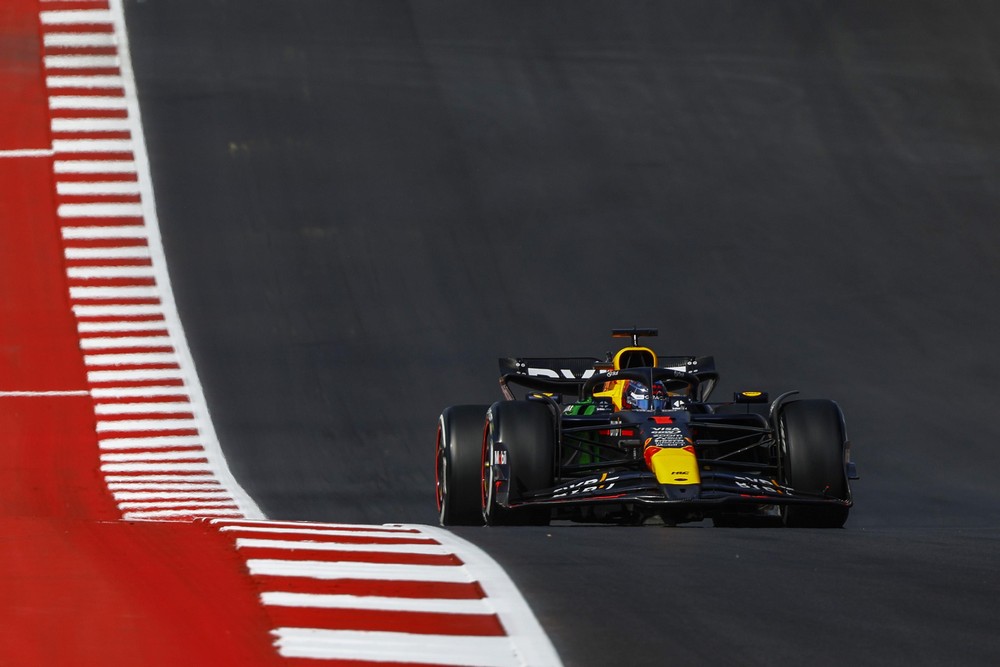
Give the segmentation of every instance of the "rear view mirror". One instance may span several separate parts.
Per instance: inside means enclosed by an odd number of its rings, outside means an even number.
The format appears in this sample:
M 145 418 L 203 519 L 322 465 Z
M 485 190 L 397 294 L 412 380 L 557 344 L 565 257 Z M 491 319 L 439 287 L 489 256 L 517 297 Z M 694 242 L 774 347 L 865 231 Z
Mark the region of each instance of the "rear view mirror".
M 737 403 L 747 404 L 752 403 L 766 403 L 770 400 L 767 392 L 755 391 L 741 391 L 734 393 L 734 402 Z

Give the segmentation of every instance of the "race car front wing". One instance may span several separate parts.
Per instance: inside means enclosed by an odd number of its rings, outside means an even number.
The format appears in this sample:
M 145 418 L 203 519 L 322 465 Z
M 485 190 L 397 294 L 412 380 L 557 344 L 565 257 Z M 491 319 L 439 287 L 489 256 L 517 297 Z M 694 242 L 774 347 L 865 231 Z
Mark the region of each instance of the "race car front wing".
M 520 497 L 503 504 L 511 508 L 547 505 L 555 506 L 617 503 L 647 506 L 748 504 L 753 505 L 780 505 L 801 504 L 851 506 L 853 501 L 815 493 L 805 493 L 782 485 L 772 479 L 750 475 L 718 471 L 702 471 L 700 484 L 661 484 L 652 472 L 638 471 L 601 472 L 584 478 L 566 480 L 552 488 L 523 493 Z

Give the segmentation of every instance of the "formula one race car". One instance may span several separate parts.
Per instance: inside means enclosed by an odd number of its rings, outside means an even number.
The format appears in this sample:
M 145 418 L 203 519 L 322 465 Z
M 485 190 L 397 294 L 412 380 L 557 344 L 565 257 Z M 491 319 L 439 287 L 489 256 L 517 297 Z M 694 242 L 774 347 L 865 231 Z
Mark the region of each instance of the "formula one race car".
M 713 357 L 661 356 L 638 343 L 641 336 L 656 336 L 656 329 L 614 329 L 613 336 L 631 338 L 631 343 L 607 358 L 500 358 L 502 400 L 491 405 L 457 405 L 445 409 L 439 419 L 436 449 L 436 494 L 441 525 L 544 525 L 553 520 L 639 524 L 658 516 L 666 525 L 706 519 L 727 526 L 772 522 L 804 527 L 842 527 L 853 504 L 848 479 L 857 479 L 840 407 L 832 400 L 801 400 L 791 391 L 772 400 L 762 391 L 738 391 L 730 402 L 707 401 L 718 380 Z M 515 384 L 527 391 L 519 400 L 510 387 Z

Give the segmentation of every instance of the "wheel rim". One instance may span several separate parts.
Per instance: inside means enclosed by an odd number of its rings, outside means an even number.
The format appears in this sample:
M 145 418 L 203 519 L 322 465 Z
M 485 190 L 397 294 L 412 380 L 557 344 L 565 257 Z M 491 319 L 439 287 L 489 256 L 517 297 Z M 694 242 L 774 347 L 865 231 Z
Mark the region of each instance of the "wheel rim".
M 492 459 L 493 461 L 493 444 L 489 432 L 488 424 L 484 429 L 484 440 L 482 458 L 482 466 L 481 503 L 484 519 L 488 520 L 492 514 L 492 508 L 494 500 L 494 485 Z
M 439 424 L 437 437 L 436 450 L 435 483 L 437 510 L 438 509 L 440 519 L 444 520 L 447 496 L 447 463 L 442 444 L 442 431 Z

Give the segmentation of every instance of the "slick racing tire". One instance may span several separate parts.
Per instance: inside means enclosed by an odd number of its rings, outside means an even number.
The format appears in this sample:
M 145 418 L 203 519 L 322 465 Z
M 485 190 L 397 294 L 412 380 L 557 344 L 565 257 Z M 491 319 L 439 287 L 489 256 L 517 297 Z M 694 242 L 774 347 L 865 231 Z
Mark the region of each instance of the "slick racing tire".
M 480 497 L 481 448 L 487 405 L 459 405 L 445 409 L 439 419 L 437 434 L 435 475 L 437 506 L 441 525 L 483 525 Z
M 779 414 L 777 425 L 780 449 L 780 474 L 783 484 L 796 491 L 819 494 L 843 500 L 850 499 L 845 460 L 846 440 L 843 414 L 835 402 L 828 400 L 800 400 L 787 403 Z M 783 505 L 782 518 L 786 527 L 841 528 L 848 518 L 849 507 L 837 505 Z
M 487 525 L 548 525 L 552 511 L 546 507 L 522 508 L 513 509 L 499 505 L 497 493 L 502 474 L 501 467 L 493 464 L 497 460 L 495 454 L 502 449 L 507 452 L 507 463 L 509 502 L 516 502 L 527 491 L 549 488 L 554 484 L 555 430 L 555 419 L 547 404 L 534 401 L 504 401 L 492 405 L 483 438 L 482 455 L 481 495 L 482 517 Z

